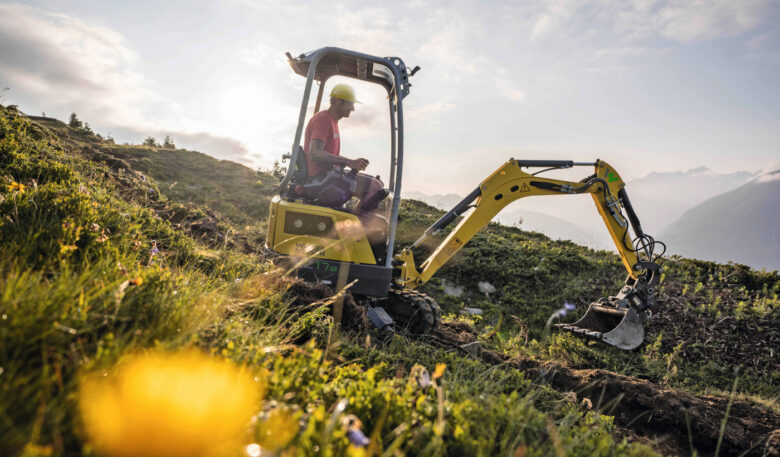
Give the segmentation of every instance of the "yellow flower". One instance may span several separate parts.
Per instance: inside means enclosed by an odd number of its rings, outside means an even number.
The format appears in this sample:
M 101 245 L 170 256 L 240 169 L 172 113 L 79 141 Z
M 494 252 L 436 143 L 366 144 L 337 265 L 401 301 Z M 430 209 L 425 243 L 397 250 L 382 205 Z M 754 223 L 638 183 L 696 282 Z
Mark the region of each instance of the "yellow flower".
M 107 375 L 92 374 L 83 378 L 79 390 L 79 404 L 88 440 L 99 454 L 111 457 L 187 457 L 236 455 L 250 420 L 258 405 L 261 395 L 261 386 L 255 383 L 247 371 L 227 361 L 210 357 L 196 350 L 177 353 L 163 353 L 157 352 L 135 355 L 122 362 Z
M 78 249 L 79 248 L 75 245 L 60 244 L 60 252 L 59 250 L 60 255 L 65 254 L 69 254 L 74 251 Z
M 139 286 L 143 284 L 143 280 L 141 277 L 137 277 L 131 280 L 130 279 L 130 284 L 137 286 Z
M 433 374 L 433 379 L 437 379 L 441 378 L 446 368 L 446 364 L 442 363 L 437 363 Z
M 8 184 L 8 190 L 11 192 L 17 191 L 22 192 L 26 189 L 26 185 L 13 181 L 9 186 Z

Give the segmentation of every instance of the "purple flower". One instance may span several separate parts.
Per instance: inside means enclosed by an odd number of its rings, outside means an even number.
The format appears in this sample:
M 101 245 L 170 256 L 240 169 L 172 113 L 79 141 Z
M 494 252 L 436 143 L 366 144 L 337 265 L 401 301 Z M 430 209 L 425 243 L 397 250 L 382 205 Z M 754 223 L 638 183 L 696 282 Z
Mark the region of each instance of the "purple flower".
M 364 447 L 368 445 L 370 441 L 361 430 L 356 428 L 353 428 L 347 431 L 347 436 L 350 442 L 354 445 L 360 447 Z
M 565 317 L 569 311 L 572 311 L 577 307 L 573 304 L 571 304 L 567 302 L 565 302 L 562 308 L 556 311 L 553 315 L 555 317 Z
M 431 385 L 431 379 L 430 375 L 427 370 L 423 368 L 419 374 L 417 378 L 417 382 L 420 388 L 425 389 Z

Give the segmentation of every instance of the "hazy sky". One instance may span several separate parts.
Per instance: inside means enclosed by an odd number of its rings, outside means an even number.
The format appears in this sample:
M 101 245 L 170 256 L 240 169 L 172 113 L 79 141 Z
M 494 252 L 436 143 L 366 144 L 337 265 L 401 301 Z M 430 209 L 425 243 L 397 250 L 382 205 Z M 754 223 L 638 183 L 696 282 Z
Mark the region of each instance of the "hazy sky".
M 652 171 L 684 170 L 703 165 L 721 173 L 779 167 L 780 147 L 780 1 L 763 0 L 661 1 L 441 1 L 383 2 L 205 1 L 64 1 L 0 2 L 0 89 L 6 87 L 3 104 L 18 104 L 23 111 L 66 119 L 73 110 L 99 133 L 110 134 L 119 142 L 139 143 L 147 136 L 172 135 L 178 145 L 267 169 L 291 145 L 304 79 L 291 72 L 283 52 L 297 54 L 330 45 L 404 59 L 408 66 L 421 65 L 405 104 L 407 114 L 405 188 L 432 193 L 467 193 L 508 157 L 590 160 L 599 157 L 617 167 L 626 179 L 642 177 Z M 357 84 L 359 110 L 341 123 L 343 154 L 367 157 L 372 163 L 369 171 L 386 175 L 388 144 L 386 102 L 380 89 Z

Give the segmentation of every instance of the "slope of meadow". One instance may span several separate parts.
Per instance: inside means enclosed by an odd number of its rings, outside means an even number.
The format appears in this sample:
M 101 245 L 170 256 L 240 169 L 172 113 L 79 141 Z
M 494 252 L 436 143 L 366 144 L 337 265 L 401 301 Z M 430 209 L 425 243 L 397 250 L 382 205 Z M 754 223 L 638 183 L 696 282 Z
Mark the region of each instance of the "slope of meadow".
M 624 275 L 616 256 L 491 223 L 423 290 L 438 299 L 449 316 L 440 330 L 427 338 L 401 334 L 385 339 L 366 326 L 348 293 L 335 296 L 347 309 L 343 331 L 338 333 L 328 312 L 334 301 L 329 291 L 284 278 L 262 254 L 263 224 L 276 181 L 271 175 L 188 151 L 116 145 L 51 119 L 30 119 L 11 108 L 0 107 L 0 351 L 0 455 L 89 455 L 102 451 L 83 407 L 84 385 L 91 376 L 120 374 L 138 354 L 173 353 L 194 348 L 217 360 L 226 359 L 253 375 L 255 395 L 241 444 L 259 444 L 258 455 L 626 455 L 750 453 L 774 452 L 766 440 L 779 425 L 777 401 L 780 369 L 775 350 L 780 345 L 779 275 L 732 264 L 726 265 L 675 258 L 665 262 L 666 272 L 656 318 L 649 323 L 647 344 L 629 353 L 549 331 L 548 319 L 567 302 L 577 304 L 579 314 L 590 300 L 616 292 Z M 420 202 L 404 202 L 398 245 L 409 242 L 442 213 Z M 188 438 L 205 445 L 218 428 L 216 416 L 193 425 Z M 183 431 L 151 414 L 142 426 L 169 432 L 173 447 Z M 480 318 L 462 314 L 464 306 L 482 308 Z M 181 447 L 168 449 L 165 455 L 184 455 Z M 416 254 L 423 257 L 434 245 L 426 244 Z

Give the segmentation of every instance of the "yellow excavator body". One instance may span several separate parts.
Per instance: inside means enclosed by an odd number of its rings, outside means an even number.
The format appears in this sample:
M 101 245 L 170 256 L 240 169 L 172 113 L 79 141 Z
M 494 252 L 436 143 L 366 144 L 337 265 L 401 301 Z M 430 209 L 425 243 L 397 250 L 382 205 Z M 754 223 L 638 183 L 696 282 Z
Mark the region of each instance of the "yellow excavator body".
M 266 245 L 276 253 L 292 257 L 329 260 L 343 262 L 374 265 L 376 260 L 368 241 L 362 221 L 354 214 L 340 210 L 292 201 L 286 201 L 277 196 L 272 199 L 269 217 L 269 226 Z M 325 264 L 320 263 L 320 268 L 326 268 Z

